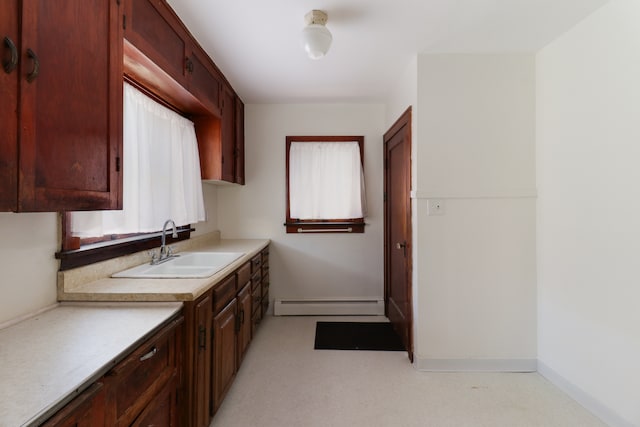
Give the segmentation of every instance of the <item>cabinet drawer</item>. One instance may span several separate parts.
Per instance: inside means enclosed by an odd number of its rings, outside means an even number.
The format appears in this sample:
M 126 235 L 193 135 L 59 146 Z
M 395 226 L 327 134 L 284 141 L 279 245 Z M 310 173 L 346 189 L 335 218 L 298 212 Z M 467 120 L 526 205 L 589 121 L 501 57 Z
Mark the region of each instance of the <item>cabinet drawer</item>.
M 238 269 L 237 274 L 237 284 L 238 290 L 244 287 L 251 279 L 251 264 L 252 263 L 248 262 Z
M 260 323 L 262 319 L 262 311 L 259 302 L 258 307 L 258 309 L 254 311 L 253 315 L 252 316 L 252 336 L 255 335 L 255 332 Z
M 268 280 L 262 282 L 262 296 L 263 298 L 268 295 L 270 285 Z
M 225 279 L 220 283 L 213 289 L 213 314 L 217 313 L 226 306 L 228 302 L 232 300 L 235 296 L 236 292 L 236 278 L 235 274 Z
M 260 310 L 261 305 L 262 295 L 261 289 L 259 286 L 258 288 L 253 290 L 252 295 L 252 312 L 255 313 L 255 312 Z
M 104 391 L 102 383 L 95 383 L 83 392 L 63 408 L 53 417 L 44 423 L 41 427 L 100 427 L 105 425 L 104 414 Z
M 114 411 L 115 425 L 120 426 L 129 426 L 147 405 L 177 372 L 176 343 L 176 327 L 183 322 L 181 318 L 172 322 L 146 342 L 106 375 L 114 385 L 109 389 Z
M 260 270 L 261 265 L 262 263 L 261 256 L 262 255 L 258 254 L 251 259 L 251 269 L 252 273 L 255 273 Z
M 255 273 L 251 276 L 252 288 L 253 289 L 255 290 L 258 286 L 259 287 L 262 281 L 262 276 L 260 272 L 259 271 Z

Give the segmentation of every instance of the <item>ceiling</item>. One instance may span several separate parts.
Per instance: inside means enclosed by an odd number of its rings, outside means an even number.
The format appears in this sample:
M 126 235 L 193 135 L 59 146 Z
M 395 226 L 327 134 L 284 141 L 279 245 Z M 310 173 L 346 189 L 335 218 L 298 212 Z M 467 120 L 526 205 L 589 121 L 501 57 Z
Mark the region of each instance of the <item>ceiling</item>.
M 383 102 L 394 84 L 394 80 L 405 70 L 411 58 L 418 53 L 508 53 L 535 52 L 586 17 L 609 0 L 288 0 L 167 0 L 172 7 L 225 75 L 245 103 L 338 102 Z M 327 27 L 333 35 L 333 43 L 326 57 L 319 60 L 308 59 L 300 45 L 300 33 L 305 25 L 304 15 L 312 9 L 320 9 L 328 13 Z

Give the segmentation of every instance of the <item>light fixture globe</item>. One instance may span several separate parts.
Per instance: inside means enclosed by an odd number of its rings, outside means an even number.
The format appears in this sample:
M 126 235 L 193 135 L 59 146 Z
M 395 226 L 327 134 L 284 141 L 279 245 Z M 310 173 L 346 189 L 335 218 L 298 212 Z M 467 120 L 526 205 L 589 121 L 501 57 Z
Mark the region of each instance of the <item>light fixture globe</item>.
M 307 26 L 303 29 L 301 43 L 310 59 L 319 59 L 326 55 L 332 43 L 332 36 L 330 32 L 325 26 L 327 19 L 327 15 L 325 12 L 317 10 L 313 10 L 305 15 Z

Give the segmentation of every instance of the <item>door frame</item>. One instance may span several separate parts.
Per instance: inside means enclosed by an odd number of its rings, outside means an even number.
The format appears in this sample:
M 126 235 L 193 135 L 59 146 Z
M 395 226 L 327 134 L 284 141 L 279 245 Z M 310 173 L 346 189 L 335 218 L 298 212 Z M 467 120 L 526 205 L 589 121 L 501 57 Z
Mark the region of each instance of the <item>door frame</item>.
M 406 278 L 408 309 L 408 346 L 407 351 L 410 362 L 414 361 L 414 340 L 413 333 L 414 329 L 413 320 L 413 285 L 412 276 L 413 272 L 412 239 L 412 205 L 411 194 L 412 170 L 411 166 L 412 138 L 412 109 L 410 105 L 383 136 L 384 157 L 384 251 L 384 294 L 385 314 L 388 318 L 389 303 L 390 271 L 389 265 L 390 261 L 389 253 L 392 249 L 392 244 L 389 240 L 389 225 L 393 219 L 389 217 L 389 206 L 387 196 L 389 176 L 389 171 L 387 155 L 387 144 L 398 132 L 403 131 L 408 145 L 408 154 L 404 168 L 408 191 L 405 197 L 407 209 L 405 221 L 407 225 L 406 248 L 409 255 L 406 259 Z

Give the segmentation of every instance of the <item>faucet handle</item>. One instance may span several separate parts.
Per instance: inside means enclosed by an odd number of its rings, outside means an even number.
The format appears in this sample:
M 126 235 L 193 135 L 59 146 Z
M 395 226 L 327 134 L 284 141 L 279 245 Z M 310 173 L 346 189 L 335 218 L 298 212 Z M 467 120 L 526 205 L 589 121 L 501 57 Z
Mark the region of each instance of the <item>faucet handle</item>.
M 151 254 L 151 260 L 150 262 L 152 266 L 158 262 L 158 253 L 153 251 L 149 251 L 147 252 L 150 256 Z

